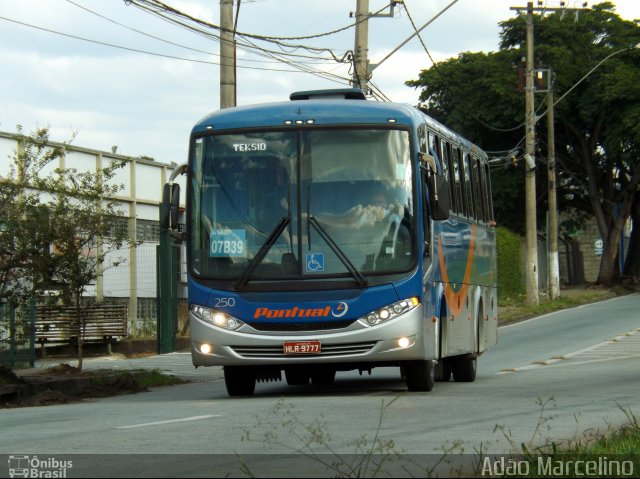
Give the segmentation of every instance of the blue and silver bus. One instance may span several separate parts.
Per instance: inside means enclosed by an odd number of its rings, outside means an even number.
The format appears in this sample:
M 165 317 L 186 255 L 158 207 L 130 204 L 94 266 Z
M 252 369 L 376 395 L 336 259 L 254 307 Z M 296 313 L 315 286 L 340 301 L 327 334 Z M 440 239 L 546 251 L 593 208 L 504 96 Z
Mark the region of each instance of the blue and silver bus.
M 222 366 L 229 396 L 252 395 L 258 382 L 285 379 L 289 385 L 332 384 L 338 371 L 358 370 L 371 372 L 375 367 L 397 367 L 410 391 L 431 391 L 435 381 L 475 381 L 477 356 L 497 342 L 496 246 L 487 155 L 481 149 L 409 105 L 368 101 L 359 89 L 295 92 L 287 102 L 223 109 L 203 118 L 192 130 L 188 164 L 181 169 L 187 174 L 186 231 L 189 309 L 192 359 L 195 366 Z

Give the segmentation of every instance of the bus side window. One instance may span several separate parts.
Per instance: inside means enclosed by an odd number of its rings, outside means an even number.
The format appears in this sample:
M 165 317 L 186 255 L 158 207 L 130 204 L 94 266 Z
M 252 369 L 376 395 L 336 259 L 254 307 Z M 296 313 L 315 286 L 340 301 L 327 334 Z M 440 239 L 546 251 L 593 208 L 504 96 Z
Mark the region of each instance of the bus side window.
M 476 219 L 475 208 L 475 203 L 473 198 L 472 171 L 470 165 L 469 158 L 469 154 L 466 152 L 462 152 L 463 157 L 464 179 L 464 188 L 467 211 L 469 217 L 474 220 Z
M 485 221 L 485 218 L 483 210 L 482 200 L 483 196 L 480 181 L 480 163 L 479 159 L 475 157 L 471 157 L 472 172 L 473 195 L 476 212 L 476 217 L 478 221 Z
M 418 128 L 419 151 L 423 153 L 427 153 L 428 151 L 428 134 L 426 124 L 421 124 Z
M 454 174 L 454 190 L 451 192 L 453 197 L 455 193 L 456 201 L 456 210 L 459 215 L 466 215 L 462 186 L 462 171 L 459 154 L 459 150 L 448 143 L 447 148 L 450 156 L 450 160 L 453 166 L 452 170 Z
M 456 170 L 452 161 L 451 154 L 451 145 L 447 142 L 442 142 L 443 159 L 443 163 L 447 163 L 449 186 L 450 186 L 451 204 L 451 209 L 454 213 L 459 211 L 459 204 L 456 193 Z
M 487 221 L 494 221 L 492 195 L 490 179 L 489 166 L 488 164 L 484 164 L 484 169 L 486 177 L 486 192 L 487 192 L 486 196 L 487 202 Z
M 481 165 L 480 161 L 478 166 L 480 171 L 481 194 L 482 198 L 481 205 L 482 203 L 484 221 L 487 222 L 490 220 L 490 216 L 488 208 L 489 203 L 488 202 L 488 192 L 487 183 L 486 172 L 482 164 Z

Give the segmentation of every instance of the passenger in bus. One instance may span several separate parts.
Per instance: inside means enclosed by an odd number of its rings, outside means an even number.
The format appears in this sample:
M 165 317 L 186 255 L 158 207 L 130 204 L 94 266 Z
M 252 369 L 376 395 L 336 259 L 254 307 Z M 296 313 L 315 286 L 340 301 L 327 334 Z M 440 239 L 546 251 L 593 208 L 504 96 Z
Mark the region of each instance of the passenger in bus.
M 383 221 L 389 212 L 388 208 L 389 204 L 384 192 L 378 191 L 370 195 L 367 201 L 363 203 L 359 203 L 349 208 L 343 213 L 318 213 L 318 220 L 330 226 L 347 226 L 353 228 L 358 228 L 368 226 L 372 226 Z

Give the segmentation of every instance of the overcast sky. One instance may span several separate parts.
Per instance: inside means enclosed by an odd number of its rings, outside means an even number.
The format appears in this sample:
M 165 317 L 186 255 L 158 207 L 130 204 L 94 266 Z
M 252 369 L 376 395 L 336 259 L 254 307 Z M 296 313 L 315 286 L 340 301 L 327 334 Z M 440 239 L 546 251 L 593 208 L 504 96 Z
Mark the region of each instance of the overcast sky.
M 75 145 L 107 151 L 117 144 L 119 153 L 134 156 L 150 156 L 159 161 L 180 163 L 186 160 L 188 138 L 194 122 L 219 107 L 219 42 L 170 23 L 121 0 L 0 0 L 0 131 L 15 132 L 19 123 L 26 133 L 48 125 L 53 140 L 66 141 L 77 131 Z M 268 36 L 291 37 L 321 34 L 348 26 L 354 21 L 349 15 L 356 8 L 356 0 L 241 0 L 237 28 L 239 32 Z M 496 51 L 498 47 L 499 22 L 516 15 L 509 7 L 526 5 L 526 0 L 459 0 L 422 32 L 422 37 L 435 62 L 452 57 L 464 51 Z M 238 105 L 285 100 L 292 91 L 347 87 L 347 80 L 333 82 L 256 54 L 254 49 L 238 50 Z M 409 16 L 419 28 L 450 4 L 453 0 L 406 0 L 408 12 L 401 6 L 396 7 L 393 18 L 374 18 L 369 21 L 369 58 L 374 65 L 414 32 Z M 374 70 L 372 81 L 390 100 L 417 104 L 418 92 L 403 85 L 406 80 L 416 79 L 421 70 L 432 64 L 419 40 L 415 38 Z M 330 49 L 339 58 L 354 47 L 354 28 L 314 39 L 296 40 L 291 43 Z M 219 0 L 165 0 L 174 7 L 213 24 L 219 24 Z M 334 61 L 299 57 L 298 61 L 346 79 L 350 76 L 349 67 Z M 640 0 L 618 0 L 613 2 L 619 15 L 628 20 L 640 18 Z M 291 52 L 316 58 L 330 55 L 298 49 Z M 384 8 L 385 0 L 370 0 L 370 12 Z M 264 49 L 279 50 L 278 46 L 255 40 L 256 45 Z M 125 49 L 139 50 L 197 61 L 179 60 Z M 559 7 L 559 1 L 544 2 L 551 7 Z M 104 43 L 91 43 L 71 36 Z

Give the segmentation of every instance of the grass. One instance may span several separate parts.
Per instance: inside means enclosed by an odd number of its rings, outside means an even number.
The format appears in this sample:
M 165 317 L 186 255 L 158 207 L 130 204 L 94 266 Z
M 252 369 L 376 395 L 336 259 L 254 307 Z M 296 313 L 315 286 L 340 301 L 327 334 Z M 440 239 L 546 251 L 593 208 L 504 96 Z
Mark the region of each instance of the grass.
M 543 297 L 540 300 L 538 305 L 526 305 L 526 297 L 506 298 L 500 302 L 499 307 L 498 317 L 500 324 L 504 324 L 545 314 L 590 303 L 601 301 L 613 298 L 620 295 L 629 294 L 628 290 L 621 288 L 608 289 L 608 288 L 587 287 L 587 288 L 561 290 L 560 297 L 554 300 Z
M 139 385 L 144 388 L 160 387 L 186 383 L 187 381 L 179 377 L 162 373 L 158 368 L 151 370 L 134 370 L 133 372 Z
M 594 469 L 596 475 L 590 473 L 589 477 L 636 477 L 640 467 L 640 423 L 632 411 L 619 406 L 628 419 L 627 424 L 617 429 L 609 429 L 606 433 L 592 432 L 561 444 L 550 442 L 535 448 L 522 447 L 524 454 L 524 459 L 530 464 L 528 477 L 574 477 L 583 476 L 588 462 Z M 546 469 L 542 464 L 546 464 Z

